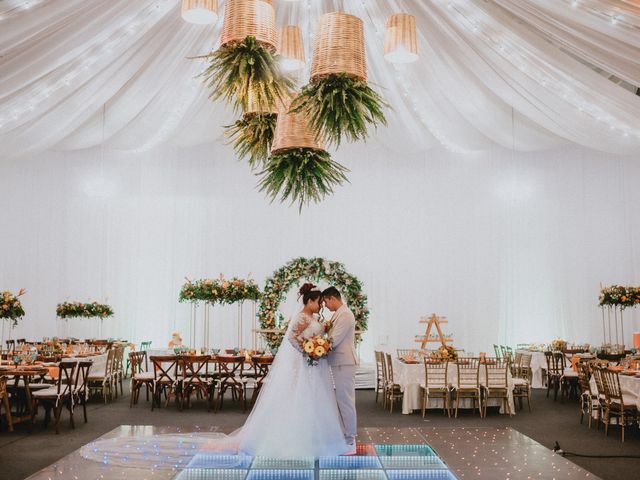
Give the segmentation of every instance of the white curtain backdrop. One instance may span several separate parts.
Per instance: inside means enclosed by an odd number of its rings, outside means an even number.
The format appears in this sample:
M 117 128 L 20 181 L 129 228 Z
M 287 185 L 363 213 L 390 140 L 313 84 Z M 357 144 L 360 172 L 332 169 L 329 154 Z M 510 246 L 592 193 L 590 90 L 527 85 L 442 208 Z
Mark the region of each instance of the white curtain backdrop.
M 108 301 L 115 309 L 115 318 L 106 321 L 104 334 L 165 345 L 173 328 L 188 332 L 189 307 L 176 301 L 184 277 L 251 275 L 262 285 L 267 275 L 295 256 L 321 256 L 345 263 L 349 271 L 363 280 L 372 313 L 362 352 L 366 357 L 377 343 L 389 348 L 414 346 L 413 335 L 421 333 L 420 316 L 434 312 L 448 316 L 456 346 L 475 352 L 488 351 L 493 343 L 546 342 L 557 336 L 573 341 L 601 343 L 601 318 L 597 303 L 599 283 L 640 283 L 640 226 L 638 220 L 640 165 L 635 157 L 613 157 L 578 148 L 544 152 L 516 154 L 500 148 L 465 156 L 440 149 L 399 159 L 393 151 L 364 145 L 342 150 L 335 158 L 351 168 L 351 182 L 322 204 L 298 214 L 296 208 L 269 203 L 254 189 L 255 181 L 246 165 L 236 161 L 227 146 L 212 144 L 189 148 L 160 148 L 139 154 L 97 149 L 73 152 L 51 152 L 0 162 L 0 252 L 0 289 L 28 289 L 23 301 L 27 314 L 14 335 L 35 338 L 60 334 L 55 318 L 55 304 L 68 299 Z M 214 308 L 214 345 L 234 346 L 236 308 Z M 88 320 L 73 320 L 72 331 L 80 336 L 96 336 L 97 325 Z M 640 327 L 638 311 L 626 313 L 626 342 Z M 282 313 L 290 316 L 295 305 L 289 302 Z M 245 310 L 245 331 L 251 321 Z

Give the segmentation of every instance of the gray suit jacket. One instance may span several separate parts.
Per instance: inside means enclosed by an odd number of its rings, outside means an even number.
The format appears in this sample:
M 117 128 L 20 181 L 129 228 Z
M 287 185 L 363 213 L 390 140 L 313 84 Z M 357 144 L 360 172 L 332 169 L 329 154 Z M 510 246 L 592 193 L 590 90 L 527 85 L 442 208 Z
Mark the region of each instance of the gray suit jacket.
M 332 340 L 332 350 L 328 357 L 328 363 L 332 366 L 349 366 L 358 364 L 357 356 L 355 346 L 355 332 L 356 322 L 353 314 L 345 304 L 335 312 L 333 327 L 329 334 Z

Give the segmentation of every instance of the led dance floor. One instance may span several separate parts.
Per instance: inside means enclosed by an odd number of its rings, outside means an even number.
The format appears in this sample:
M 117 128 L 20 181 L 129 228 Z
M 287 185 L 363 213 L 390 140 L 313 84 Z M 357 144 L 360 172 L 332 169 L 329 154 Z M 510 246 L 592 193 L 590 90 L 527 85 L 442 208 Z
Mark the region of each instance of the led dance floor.
M 555 455 L 540 444 L 510 428 L 360 428 L 356 456 L 281 459 L 231 454 L 210 450 L 211 440 L 224 435 L 214 427 L 204 429 L 196 427 L 191 432 L 183 429 L 142 426 L 121 426 L 30 477 L 31 480 L 76 479 L 247 480 L 412 480 L 515 479 L 598 478 L 563 458 Z

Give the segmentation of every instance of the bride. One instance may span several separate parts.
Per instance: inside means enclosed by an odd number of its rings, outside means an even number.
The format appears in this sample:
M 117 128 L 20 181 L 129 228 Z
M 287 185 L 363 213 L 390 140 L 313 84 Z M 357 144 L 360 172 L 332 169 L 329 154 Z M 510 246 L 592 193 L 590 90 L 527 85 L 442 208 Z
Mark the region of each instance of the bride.
M 224 442 L 226 446 L 234 445 L 234 450 L 248 455 L 281 458 L 290 458 L 332 456 L 344 454 L 351 451 L 345 440 L 327 359 L 320 360 L 316 366 L 309 366 L 300 346 L 300 340 L 324 333 L 324 326 L 315 318 L 321 308 L 321 293 L 313 284 L 305 283 L 299 291 L 304 307 L 290 323 L 273 364 L 266 378 L 254 407 L 244 426 L 230 435 Z

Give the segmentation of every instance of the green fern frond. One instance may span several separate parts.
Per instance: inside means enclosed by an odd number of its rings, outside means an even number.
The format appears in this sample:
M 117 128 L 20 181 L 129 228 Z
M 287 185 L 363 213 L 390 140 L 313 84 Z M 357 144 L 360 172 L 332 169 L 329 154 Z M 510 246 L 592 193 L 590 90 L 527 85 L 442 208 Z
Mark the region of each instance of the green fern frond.
M 254 114 L 246 114 L 232 125 L 226 126 L 225 135 L 229 138 L 234 150 L 240 159 L 247 159 L 252 169 L 264 165 L 268 158 L 273 140 L 277 119 L 277 115 L 272 113 L 258 113 Z
M 343 137 L 348 141 L 365 140 L 368 136 L 368 126 L 386 125 L 386 120 L 383 109 L 389 106 L 383 98 L 370 87 L 366 81 L 356 80 L 346 74 L 342 73 L 328 76 L 310 83 L 303 88 L 301 92 L 291 105 L 291 112 L 306 114 L 309 119 L 311 128 L 318 133 L 318 138 L 324 138 L 328 143 L 338 146 Z
M 246 112 L 251 101 L 261 111 L 274 111 L 278 103 L 288 97 L 295 86 L 293 79 L 281 72 L 279 68 L 277 55 L 273 54 L 252 36 L 248 36 L 241 42 L 236 42 L 223 46 L 207 55 L 194 58 L 205 58 L 209 60 L 209 65 L 200 76 L 204 78 L 204 82 L 211 91 L 209 98 L 213 100 L 223 99 L 233 106 L 234 110 Z
M 282 203 L 289 199 L 292 203 L 298 202 L 300 211 L 312 201 L 319 204 L 325 196 L 333 193 L 333 188 L 348 181 L 345 173 L 349 171 L 346 167 L 332 160 L 330 155 L 326 151 L 307 148 L 296 148 L 272 155 L 268 160 L 263 171 L 258 174 L 262 177 L 258 185 L 260 190 L 265 192 L 272 202 L 277 199 Z

